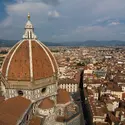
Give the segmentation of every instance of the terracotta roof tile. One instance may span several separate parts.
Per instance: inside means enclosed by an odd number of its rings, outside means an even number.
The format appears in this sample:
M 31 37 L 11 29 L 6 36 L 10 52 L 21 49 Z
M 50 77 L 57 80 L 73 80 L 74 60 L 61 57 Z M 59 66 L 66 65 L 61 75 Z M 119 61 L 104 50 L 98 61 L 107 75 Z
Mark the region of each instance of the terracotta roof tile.
M 8 80 L 30 80 L 30 72 L 29 57 L 29 43 L 28 41 L 24 41 L 19 47 L 15 53 L 11 61 L 9 68 L 8 76 Z
M 111 121 L 114 122 L 119 122 L 120 120 L 111 113 L 108 114 L 108 115 Z
M 48 109 L 54 107 L 55 103 L 54 105 L 54 101 L 49 99 L 50 98 L 45 98 L 39 105 L 38 107 L 42 109 Z
M 57 98 L 57 104 L 64 104 L 71 101 L 70 95 L 67 91 L 63 89 L 59 89 L 58 91 Z
M 33 76 L 35 80 L 38 79 L 39 79 L 52 76 L 53 74 L 53 70 L 49 59 L 45 52 L 41 47 L 39 44 L 34 41 L 32 41 L 32 52 L 33 66 Z
M 18 121 L 19 118 L 10 114 L 1 114 L 0 117 L 0 125 L 16 125 Z
M 0 96 L 0 104 L 5 101 L 5 97 L 4 96 Z
M 43 120 L 39 117 L 34 116 L 31 120 L 29 124 L 30 125 L 41 125 L 41 120 Z
M 0 123 L 2 123 L 2 125 L 15 125 L 16 123 L 19 119 L 25 112 L 29 106 L 31 102 L 31 101 L 22 97 L 18 96 L 17 97 L 11 98 L 3 102 L 0 106 Z
M 57 84 L 77 84 L 79 83 L 75 81 L 75 80 L 67 78 L 63 78 L 65 79 L 59 79 L 59 83 Z
M 24 112 L 29 106 L 31 102 L 31 101 L 27 99 L 20 96 L 16 96 L 18 97 L 11 98 L 3 102 L 0 107 L 0 114 L 3 113 L 10 113 L 11 115 L 11 113 L 16 116 L 18 116 L 22 114 L 23 112 L 24 114 Z M 16 111 L 15 109 L 15 105 L 17 109 Z
M 7 55 L 4 60 L 2 67 L 2 74 L 5 78 L 6 70 L 7 66 L 10 58 L 16 47 L 18 46 L 19 42 L 11 49 L 11 50 Z
M 45 48 L 49 55 L 52 60 L 53 63 L 56 71 L 57 73 L 58 69 L 58 68 L 55 57 L 53 56 L 48 47 L 45 46 Z

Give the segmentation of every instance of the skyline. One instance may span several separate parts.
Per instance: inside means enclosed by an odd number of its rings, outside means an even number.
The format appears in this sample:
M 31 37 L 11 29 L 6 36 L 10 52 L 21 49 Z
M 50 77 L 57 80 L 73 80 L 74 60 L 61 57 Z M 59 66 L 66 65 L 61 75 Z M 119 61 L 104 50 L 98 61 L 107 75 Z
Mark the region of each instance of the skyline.
M 16 40 L 22 38 L 22 36 L 24 32 L 24 25 L 26 24 L 27 20 L 27 13 L 29 12 L 31 16 L 31 22 L 33 23 L 35 30 L 35 32 L 40 40 L 45 41 L 59 42 L 60 41 L 74 41 L 79 40 L 77 41 L 94 40 L 121 40 L 125 41 L 125 13 L 124 15 L 125 7 L 125 1 L 121 0 L 67 0 L 69 1 L 63 0 L 34 0 L 20 0 L 6 0 L 6 2 L 3 0 L 0 3 L 0 39 L 7 39 Z

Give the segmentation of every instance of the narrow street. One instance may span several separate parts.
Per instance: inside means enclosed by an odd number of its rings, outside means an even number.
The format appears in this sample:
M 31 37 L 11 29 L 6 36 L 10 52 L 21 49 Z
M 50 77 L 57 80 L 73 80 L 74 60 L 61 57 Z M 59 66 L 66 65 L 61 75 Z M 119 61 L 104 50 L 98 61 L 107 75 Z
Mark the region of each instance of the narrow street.
M 80 96 L 80 100 L 82 108 L 83 116 L 85 118 L 83 118 L 85 122 L 85 125 L 93 125 L 92 115 L 90 107 L 88 100 L 85 100 L 85 97 L 83 85 L 83 76 L 84 72 L 82 71 L 81 70 L 80 81 L 79 88 Z

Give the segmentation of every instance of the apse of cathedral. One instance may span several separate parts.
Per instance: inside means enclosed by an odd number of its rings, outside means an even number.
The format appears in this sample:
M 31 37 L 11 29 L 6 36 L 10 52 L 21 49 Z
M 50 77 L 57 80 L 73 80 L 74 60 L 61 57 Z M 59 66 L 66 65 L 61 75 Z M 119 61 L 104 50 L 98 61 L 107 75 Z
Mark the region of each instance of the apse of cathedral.
M 1 79 L 1 90 L 3 96 L 0 103 L 0 125 L 80 125 L 80 116 L 81 116 L 79 107 L 72 97 L 70 93 L 63 88 L 60 88 L 58 82 L 59 82 L 58 77 L 58 66 L 56 61 L 53 55 L 49 49 L 41 42 L 37 38 L 34 32 L 34 28 L 30 20 L 30 16 L 28 13 L 28 20 L 25 26 L 25 31 L 22 39 L 12 47 L 5 59 L 2 66 L 2 71 L 0 75 Z M 75 85 L 76 89 L 78 87 Z

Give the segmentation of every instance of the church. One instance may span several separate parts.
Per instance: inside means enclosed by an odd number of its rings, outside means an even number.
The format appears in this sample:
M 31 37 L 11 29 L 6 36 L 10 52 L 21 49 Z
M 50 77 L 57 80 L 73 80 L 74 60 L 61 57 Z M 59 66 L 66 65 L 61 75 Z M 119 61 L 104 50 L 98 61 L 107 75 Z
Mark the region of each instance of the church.
M 68 93 L 65 89 L 59 88 L 58 83 L 58 66 L 55 58 L 51 52 L 48 47 L 47 47 L 41 42 L 37 38 L 34 32 L 34 28 L 30 20 L 30 14 L 28 14 L 28 20 L 25 26 L 25 31 L 22 39 L 13 46 L 7 55 L 4 61 L 2 66 L 2 70 L 0 74 L 1 90 L 3 95 L 0 99 L 0 125 L 80 125 L 80 115 L 81 117 L 80 110 L 78 104 L 74 101 L 69 92 Z

